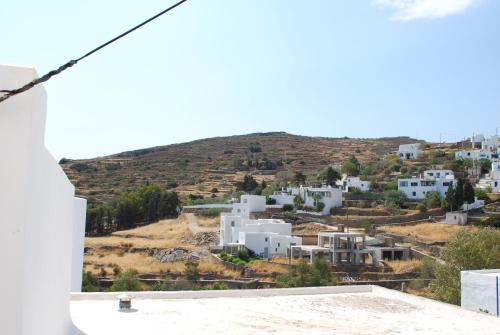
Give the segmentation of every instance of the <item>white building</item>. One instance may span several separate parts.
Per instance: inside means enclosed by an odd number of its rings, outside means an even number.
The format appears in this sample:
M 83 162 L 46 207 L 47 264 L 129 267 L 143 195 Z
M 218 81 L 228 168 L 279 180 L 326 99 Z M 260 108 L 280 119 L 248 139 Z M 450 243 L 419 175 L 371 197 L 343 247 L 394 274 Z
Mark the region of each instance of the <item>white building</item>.
M 500 191 L 500 161 L 496 161 L 492 162 L 491 170 L 489 178 L 484 178 L 480 179 L 478 185 L 477 183 L 476 187 L 484 189 L 489 188 L 491 188 L 493 193 L 499 193 Z
M 221 213 L 220 222 L 220 244 L 222 247 L 227 246 L 244 246 L 251 250 L 260 257 L 265 258 L 269 258 L 275 256 L 286 256 L 289 245 L 301 244 L 301 238 L 292 237 L 292 225 L 280 219 L 260 219 L 254 220 L 230 213 Z
M 413 144 L 406 144 L 400 145 L 397 154 L 401 159 L 408 160 L 412 160 L 418 158 L 421 152 L 421 144 L 419 143 L 415 143 Z
M 478 312 L 486 313 L 491 315 L 500 316 L 500 288 L 500 269 L 494 269 L 490 270 L 461 271 L 461 306 L 466 309 Z
M 355 188 L 360 190 L 361 191 L 365 192 L 369 191 L 370 187 L 370 183 L 371 182 L 362 180 L 358 177 L 350 177 L 346 175 L 343 175 L 342 180 L 336 182 L 337 186 L 341 187 L 344 192 L 349 192 L 349 188 Z
M 266 200 L 265 196 L 255 195 L 242 195 L 240 198 L 240 203 L 234 203 L 232 213 L 235 214 L 243 216 L 241 217 L 249 218 L 250 214 L 256 212 L 265 212 L 266 208 Z
M 496 152 L 499 147 L 499 139 L 497 135 L 495 135 L 484 139 L 481 144 L 481 148 L 484 150 L 493 151 L 491 152 Z
M 75 333 L 70 314 L 70 291 L 81 291 L 86 201 L 75 197 L 75 189 L 45 146 L 46 92 L 41 84 L 0 104 L 0 155 L 3 159 L 0 168 L 0 253 L 5 256 L 3 262 L 4 272 L 0 279 L 0 325 L 0 333 L 9 335 L 40 334 L 66 335 Z M 27 67 L 0 65 L 0 89 L 18 88 L 39 77 L 33 68 Z
M 500 180 L 500 161 L 494 161 L 493 163 L 492 161 L 491 171 L 490 175 L 491 179 L 495 179 Z
M 458 159 L 462 159 L 469 158 L 473 160 L 490 159 L 492 158 L 492 154 L 490 151 L 477 149 L 475 150 L 469 150 L 459 151 L 455 152 L 455 158 Z
M 467 217 L 468 217 L 467 213 L 463 212 L 447 212 L 446 214 L 445 223 L 450 224 L 466 225 L 468 220 Z
M 471 143 L 473 148 L 480 147 L 482 146 L 482 144 L 485 140 L 485 139 L 484 135 L 480 134 L 473 134 L 473 135 L 471 138 Z
M 451 170 L 427 170 L 423 172 L 424 178 L 438 179 L 440 178 L 451 179 L 455 179 L 454 174 L 455 173 Z
M 299 196 L 304 204 L 304 206 L 313 207 L 315 206 L 315 198 L 319 196 L 319 201 L 325 205 L 320 214 L 327 215 L 330 213 L 331 208 L 342 207 L 342 190 L 340 189 L 329 186 L 315 187 L 305 187 L 301 186 L 297 187 L 284 188 L 279 192 L 275 192 L 275 194 L 270 196 L 272 198 L 276 200 L 277 204 L 293 204 L 295 196 Z
M 398 190 L 406 194 L 407 197 L 412 200 L 421 200 L 426 198 L 426 194 L 430 192 L 438 192 L 441 197 L 445 197 L 448 190 L 449 186 L 455 184 L 454 173 L 450 170 L 426 170 L 423 178 L 418 178 L 398 179 Z

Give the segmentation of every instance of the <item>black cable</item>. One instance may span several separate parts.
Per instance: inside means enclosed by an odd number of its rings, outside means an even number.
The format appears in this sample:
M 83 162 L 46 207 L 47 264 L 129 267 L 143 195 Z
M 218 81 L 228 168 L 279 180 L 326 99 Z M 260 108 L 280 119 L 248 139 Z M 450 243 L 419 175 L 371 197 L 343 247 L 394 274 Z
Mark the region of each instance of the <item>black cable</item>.
M 116 41 L 138 29 L 172 10 L 189 0 L 182 0 L 152 17 L 123 33 L 101 45 L 75 60 L 72 60 L 61 66 L 57 69 L 49 72 L 43 76 L 37 79 L 35 79 L 27 84 L 17 89 L 11 90 L 0 90 L 0 93 L 7 93 L 0 97 L 0 103 L 8 99 L 13 96 L 24 92 L 41 83 L 48 81 L 52 77 L 75 65 L 80 61 L 102 49 Z

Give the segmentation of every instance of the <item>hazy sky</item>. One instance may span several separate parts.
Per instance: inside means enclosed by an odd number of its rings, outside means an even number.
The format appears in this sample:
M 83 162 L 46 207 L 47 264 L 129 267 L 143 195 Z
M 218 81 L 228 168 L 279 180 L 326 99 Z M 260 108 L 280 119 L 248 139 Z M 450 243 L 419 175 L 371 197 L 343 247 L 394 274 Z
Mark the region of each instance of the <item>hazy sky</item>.
M 85 158 L 152 146 L 182 142 L 199 138 L 269 131 L 285 131 L 297 134 L 334 137 L 372 137 L 404 135 L 438 141 L 441 132 L 444 140 L 453 141 L 476 132 L 492 134 L 500 123 L 500 0 L 190 0 L 178 9 L 79 64 L 46 84 L 49 100 L 46 144 L 56 157 Z M 0 62 L 33 65 L 40 75 L 78 56 L 174 3 L 170 0 L 131 1 L 125 0 L 23 0 L 19 1 L 3 1 L 0 10 L 0 27 L 2 35 Z

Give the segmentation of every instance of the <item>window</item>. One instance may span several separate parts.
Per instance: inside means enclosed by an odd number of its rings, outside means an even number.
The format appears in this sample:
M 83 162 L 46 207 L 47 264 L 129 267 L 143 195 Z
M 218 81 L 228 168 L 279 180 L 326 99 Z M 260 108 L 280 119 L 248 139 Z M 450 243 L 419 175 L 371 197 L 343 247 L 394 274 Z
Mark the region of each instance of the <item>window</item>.
M 265 237 L 265 242 L 268 242 L 268 237 Z
M 401 186 L 399 187 L 407 187 L 408 186 L 408 182 L 406 181 L 400 181 L 399 185 Z
M 235 222 L 233 221 L 231 221 L 231 227 L 234 227 L 235 226 Z
M 280 243 L 278 243 L 278 247 L 280 247 Z
M 411 186 L 414 187 L 418 186 L 418 182 L 411 182 Z
M 237 212 L 240 213 L 241 211 L 241 209 L 238 209 Z
M 245 199 L 244 198 L 243 203 L 247 203 L 247 199 Z
M 450 183 L 451 182 L 443 182 L 443 186 L 448 187 L 449 187 Z
M 431 172 L 427 174 L 430 176 L 433 176 L 435 174 Z
M 416 195 L 416 192 L 412 192 L 412 194 L 415 198 Z
M 275 248 L 275 252 L 279 251 L 277 250 L 279 249 Z
M 496 181 L 495 180 L 494 187 L 498 187 L 498 181 Z

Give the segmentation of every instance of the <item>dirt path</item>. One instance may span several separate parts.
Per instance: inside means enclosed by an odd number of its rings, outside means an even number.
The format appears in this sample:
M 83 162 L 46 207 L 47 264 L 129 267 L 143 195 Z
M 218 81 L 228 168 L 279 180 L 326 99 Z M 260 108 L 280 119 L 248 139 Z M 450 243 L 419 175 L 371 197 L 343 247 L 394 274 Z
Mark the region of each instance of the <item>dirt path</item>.
M 193 235 L 202 232 L 216 232 L 218 228 L 204 227 L 200 226 L 198 223 L 196 216 L 192 213 L 185 213 L 186 219 L 187 219 L 188 227 L 192 233 Z

